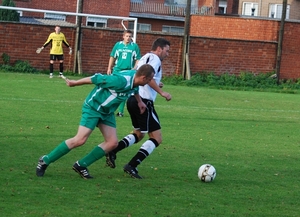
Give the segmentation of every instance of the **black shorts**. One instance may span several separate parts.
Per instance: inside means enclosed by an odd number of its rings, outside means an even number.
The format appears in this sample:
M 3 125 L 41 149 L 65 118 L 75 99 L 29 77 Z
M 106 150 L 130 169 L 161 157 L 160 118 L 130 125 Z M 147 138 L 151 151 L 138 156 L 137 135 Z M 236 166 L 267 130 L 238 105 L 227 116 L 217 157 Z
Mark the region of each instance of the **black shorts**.
M 140 115 L 140 110 L 136 99 L 134 96 L 130 96 L 127 101 L 127 109 L 130 115 L 133 127 L 137 130 L 139 130 L 143 133 L 146 133 L 155 131 L 161 129 L 161 127 L 158 116 L 155 110 L 154 106 L 153 101 L 145 99 L 142 98 L 143 102 L 145 103 L 147 107 L 144 113 Z
M 50 60 L 55 60 L 53 61 L 58 60 L 64 60 L 64 56 L 62 55 L 56 55 L 50 54 Z

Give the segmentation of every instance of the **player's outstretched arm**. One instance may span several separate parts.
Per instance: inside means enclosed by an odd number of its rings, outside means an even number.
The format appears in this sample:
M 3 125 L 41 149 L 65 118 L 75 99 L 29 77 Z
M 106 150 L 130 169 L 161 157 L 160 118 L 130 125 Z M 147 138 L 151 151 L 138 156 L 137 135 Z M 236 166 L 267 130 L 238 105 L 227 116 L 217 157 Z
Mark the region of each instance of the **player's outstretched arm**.
M 87 78 L 83 78 L 78 80 L 72 80 L 66 79 L 66 83 L 69 87 L 73 87 L 87 84 L 92 84 L 92 82 L 91 77 L 85 77 Z

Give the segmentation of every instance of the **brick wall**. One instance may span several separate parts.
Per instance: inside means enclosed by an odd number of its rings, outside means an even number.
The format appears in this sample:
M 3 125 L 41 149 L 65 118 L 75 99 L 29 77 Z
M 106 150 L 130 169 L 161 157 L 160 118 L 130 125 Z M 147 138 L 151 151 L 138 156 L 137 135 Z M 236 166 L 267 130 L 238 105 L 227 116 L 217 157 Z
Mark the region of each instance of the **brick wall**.
M 300 23 L 294 23 L 290 22 L 292 23 L 286 23 L 284 31 L 284 39 L 282 51 L 281 72 L 282 77 L 285 78 L 300 78 L 300 46 L 299 48 L 300 40 Z
M 237 74 L 243 71 L 257 73 L 274 71 L 276 67 L 277 45 L 280 21 L 245 18 L 218 16 L 198 16 L 196 15 L 191 17 L 191 24 L 190 33 L 191 37 L 190 52 L 190 64 L 192 72 L 199 71 L 212 71 L 218 74 L 226 72 Z M 281 78 L 300 78 L 300 64 L 298 60 L 300 57 L 300 49 L 298 49 L 300 41 L 300 22 L 290 22 L 285 22 L 284 40 L 282 50 L 281 69 L 280 67 Z
M 109 15 L 116 16 L 114 15 L 123 16 L 128 16 L 128 12 L 130 8 L 130 1 L 122 1 L 100 0 L 102 1 L 96 0 L 87 0 L 89 1 L 84 1 L 84 4 L 83 13 L 94 14 Z M 32 8 L 39 9 L 57 11 L 75 12 L 77 7 L 77 1 L 68 1 L 67 3 L 64 1 L 54 1 L 50 3 L 48 1 L 34 0 L 27 1 L 15 0 L 15 3 L 16 7 Z
M 38 56 L 35 52 L 37 48 L 42 46 L 50 33 L 54 31 L 54 26 L 38 25 L 2 22 L 0 20 L 0 56 L 4 53 L 7 53 L 11 58 L 11 64 L 14 64 L 18 60 L 28 60 L 31 65 L 36 68 L 42 70 L 49 70 L 49 45 Z M 123 30 L 109 30 L 105 29 L 97 30 L 90 28 L 82 28 L 82 43 L 81 52 L 83 73 L 106 72 L 110 53 L 112 48 L 116 42 L 122 40 Z M 173 36 L 161 34 L 154 34 L 138 33 L 137 42 L 139 44 L 142 54 L 148 53 L 151 49 L 152 42 L 159 37 L 164 37 L 172 42 L 172 56 L 166 60 L 163 66 L 164 68 L 164 74 L 170 74 L 179 73 L 181 61 L 181 46 L 182 36 Z M 62 27 L 62 31 L 65 35 L 70 45 L 74 48 L 76 30 L 72 27 Z M 73 71 L 73 55 L 71 56 L 66 53 L 65 56 L 64 66 L 65 70 Z M 58 62 L 54 66 L 56 71 L 58 69 Z M 0 65 L 3 63 L 0 57 Z M 69 51 L 64 47 L 65 52 Z M 21 34 L 25 32 L 27 34 Z
M 244 40 L 267 41 L 277 41 L 279 26 L 278 21 L 270 20 L 266 20 L 246 18 L 233 17 L 221 16 L 207 16 L 193 15 L 191 16 L 190 35 L 193 36 L 197 36 L 217 38 L 222 38 Z
M 192 16 L 191 23 L 191 35 L 189 51 L 190 66 L 192 73 L 204 71 L 220 74 L 226 72 L 238 74 L 242 71 L 257 73 L 274 71 L 276 64 L 278 30 L 280 23 L 277 21 L 273 21 L 254 19 L 234 18 L 209 16 Z M 42 46 L 51 31 L 52 33 L 54 26 L 22 24 L 18 23 L 0 22 L 0 54 L 7 53 L 11 58 L 11 64 L 18 60 L 28 60 L 31 65 L 39 69 L 49 70 L 49 46 L 39 56 L 35 52 L 36 48 Z M 106 72 L 109 58 L 109 54 L 116 41 L 122 40 L 122 30 L 101 29 L 83 28 L 82 45 L 81 51 L 83 72 L 89 73 L 102 72 Z M 300 51 L 299 47 L 300 23 L 294 22 L 286 22 L 283 47 L 281 69 L 281 78 L 300 78 Z M 164 37 L 171 41 L 171 45 L 170 56 L 164 60 L 163 67 L 164 75 L 181 74 L 182 53 L 181 55 L 183 37 L 181 36 L 154 32 L 150 33 L 139 32 L 137 36 L 137 42 L 141 49 L 142 55 L 151 50 L 152 41 L 159 37 Z M 75 31 L 74 27 L 63 27 L 62 31 L 66 36 L 69 43 L 74 47 Z M 73 56 L 65 54 L 65 70 L 73 70 Z M 58 63 L 54 68 L 58 70 Z
M 115 16 L 119 16 L 128 17 L 130 9 L 130 1 L 122 1 L 100 0 L 102 1 L 96 0 L 87 0 L 89 1 L 84 1 L 82 13 L 100 15 Z M 26 1 L 22 0 L 15 0 L 16 7 L 47 10 L 70 12 L 75 13 L 77 10 L 77 1 L 68 1 L 67 3 L 64 1 L 56 1 L 58 0 L 52 1 L 50 5 L 49 2 L 45 1 L 35 0 Z M 119 20 L 108 19 L 107 24 L 108 28 L 122 28 Z M 44 18 L 44 13 L 28 12 L 24 11 L 22 16 L 27 17 Z M 66 21 L 68 22 L 75 23 L 75 16 L 66 16 Z M 82 17 L 82 23 L 86 26 L 86 17 Z
M 224 73 L 237 74 L 241 72 L 251 72 L 255 73 L 270 72 L 274 70 L 276 62 L 275 63 L 276 49 L 276 44 L 263 42 L 220 39 L 197 37 L 192 37 L 190 45 L 190 53 L 189 55 L 191 71 L 194 72 L 200 72 L 204 71 L 209 72 L 214 72 L 218 74 Z

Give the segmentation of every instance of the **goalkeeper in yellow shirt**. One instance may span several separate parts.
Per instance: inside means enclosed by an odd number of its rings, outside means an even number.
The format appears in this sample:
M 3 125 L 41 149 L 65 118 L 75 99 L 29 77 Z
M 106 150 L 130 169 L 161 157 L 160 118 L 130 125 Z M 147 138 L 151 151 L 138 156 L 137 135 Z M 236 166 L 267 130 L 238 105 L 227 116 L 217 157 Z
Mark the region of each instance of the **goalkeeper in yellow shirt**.
M 50 56 L 50 78 L 53 78 L 53 68 L 54 61 L 58 60 L 60 64 L 59 67 L 59 77 L 62 77 L 63 75 L 63 65 L 64 55 L 62 46 L 63 44 L 69 48 L 69 52 L 70 56 L 72 53 L 72 49 L 66 39 L 64 34 L 61 31 L 60 25 L 55 27 L 55 32 L 51 33 L 48 38 L 47 40 L 42 47 L 38 48 L 36 52 L 39 53 L 48 45 L 51 43 Z

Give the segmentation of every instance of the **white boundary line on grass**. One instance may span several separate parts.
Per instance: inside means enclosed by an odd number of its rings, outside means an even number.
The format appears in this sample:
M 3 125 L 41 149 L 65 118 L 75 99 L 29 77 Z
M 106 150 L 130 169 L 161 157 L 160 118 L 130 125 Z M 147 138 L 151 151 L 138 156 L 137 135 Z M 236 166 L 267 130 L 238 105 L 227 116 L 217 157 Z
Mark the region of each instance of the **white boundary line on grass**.
M 296 113 L 300 113 L 300 110 L 290 110 L 270 109 L 255 109 L 247 108 L 249 109 L 231 108 L 211 107 L 190 106 L 176 105 L 157 105 L 156 103 L 155 107 L 168 108 L 172 109 L 177 108 L 191 109 L 196 110 L 196 109 L 201 110 L 211 110 L 230 111 L 245 111 L 264 112 L 281 112 L 279 113 L 285 112 Z M 83 100 L 57 100 L 37 99 L 33 99 L 27 98 L 29 99 L 23 98 L 8 98 L 0 97 L 0 100 L 13 101 L 24 101 L 41 102 L 45 102 L 52 101 L 50 102 L 70 103 L 82 103 L 85 101 Z
M 49 102 L 49 101 L 53 102 L 68 103 L 82 103 L 85 101 L 83 100 L 81 101 L 77 100 L 79 101 L 74 100 L 70 101 L 72 100 L 54 100 L 38 99 L 33 99 L 17 98 L 6 98 L 0 97 L 0 100 L 13 101 L 25 101 L 40 102 Z
M 155 105 L 155 107 L 169 108 L 171 109 L 175 107 L 180 108 L 194 109 L 211 110 L 229 111 L 248 111 L 265 112 L 289 112 L 300 113 L 300 110 L 288 110 L 270 109 L 255 109 L 247 108 L 249 109 L 232 108 L 228 108 L 212 107 L 208 107 L 186 106 L 176 105 L 178 106 L 171 105 L 173 106 L 167 105 Z

